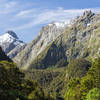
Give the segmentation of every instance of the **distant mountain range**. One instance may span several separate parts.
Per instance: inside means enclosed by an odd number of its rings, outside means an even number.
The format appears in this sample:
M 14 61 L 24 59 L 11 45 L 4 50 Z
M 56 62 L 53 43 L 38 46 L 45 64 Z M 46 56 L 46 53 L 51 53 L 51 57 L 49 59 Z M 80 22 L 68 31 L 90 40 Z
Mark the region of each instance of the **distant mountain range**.
M 7 32 L 0 36 L 0 45 L 6 54 L 11 58 L 15 57 L 17 54 L 18 53 L 25 48 L 26 45 L 23 41 L 19 40 L 15 32 L 11 31 L 7 31 Z

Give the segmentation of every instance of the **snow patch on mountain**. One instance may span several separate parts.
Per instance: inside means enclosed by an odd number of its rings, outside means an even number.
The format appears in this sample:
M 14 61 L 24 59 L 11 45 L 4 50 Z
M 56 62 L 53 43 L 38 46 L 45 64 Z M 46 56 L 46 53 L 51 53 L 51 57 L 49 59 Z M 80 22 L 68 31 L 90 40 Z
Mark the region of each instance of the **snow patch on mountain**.
M 26 45 L 23 41 L 19 40 L 15 32 L 11 31 L 7 31 L 6 33 L 0 36 L 0 45 L 5 53 L 12 58 L 17 55 L 18 51 L 19 53 L 21 49 L 22 50 Z M 12 51 L 13 51 L 13 52 L 12 53 Z M 16 53 L 15 54 L 15 52 L 16 52 Z M 9 54 L 11 55 L 8 55 Z M 13 56 L 12 57 L 12 55 L 13 55 Z
M 53 22 L 49 24 L 49 26 L 53 26 L 54 25 L 58 28 L 62 28 L 70 26 L 70 21 L 66 21 L 68 22 Z
M 13 42 L 15 38 L 10 35 L 11 34 L 5 33 L 4 35 L 0 36 L 0 43 L 7 42 L 11 43 L 12 42 Z

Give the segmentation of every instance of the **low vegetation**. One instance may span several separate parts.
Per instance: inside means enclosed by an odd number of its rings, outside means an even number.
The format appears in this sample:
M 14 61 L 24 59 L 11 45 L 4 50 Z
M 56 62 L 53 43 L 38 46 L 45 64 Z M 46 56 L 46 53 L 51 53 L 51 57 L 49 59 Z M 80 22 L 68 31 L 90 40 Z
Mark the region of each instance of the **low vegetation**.
M 67 67 L 61 68 L 50 69 L 42 70 L 36 69 L 24 71 L 20 71 L 13 62 L 4 61 L 0 61 L 0 100 L 63 100 L 63 98 L 66 100 L 99 100 L 100 98 L 100 56 L 98 59 L 92 60 L 91 64 L 90 62 L 86 60 L 81 58 L 81 59 L 72 60 L 68 65 Z
M 29 80 L 24 79 L 24 75 L 16 66 L 16 65 L 11 62 L 3 61 L 1 61 L 0 64 L 0 100 L 55 100 L 49 95 L 44 93 L 44 92 L 40 86 L 39 86 L 37 82 Z
M 68 88 L 66 93 L 65 96 L 65 100 L 100 100 L 100 94 L 98 93 L 100 93 L 99 89 L 100 91 L 100 56 L 99 58 L 95 60 L 92 64 L 90 68 L 85 76 L 81 78 L 81 79 L 80 81 L 79 77 L 71 79 L 67 85 L 67 89 Z
M 48 93 L 55 96 L 56 97 L 61 97 L 63 94 L 64 96 L 64 94 L 66 90 L 66 85 L 65 84 L 67 83 L 65 79 L 66 73 L 66 68 L 56 68 L 58 69 L 53 69 L 39 70 L 40 69 L 36 70 L 36 69 L 24 71 L 25 75 L 25 77 L 26 79 L 35 80 L 38 82 L 45 92 L 49 92 Z

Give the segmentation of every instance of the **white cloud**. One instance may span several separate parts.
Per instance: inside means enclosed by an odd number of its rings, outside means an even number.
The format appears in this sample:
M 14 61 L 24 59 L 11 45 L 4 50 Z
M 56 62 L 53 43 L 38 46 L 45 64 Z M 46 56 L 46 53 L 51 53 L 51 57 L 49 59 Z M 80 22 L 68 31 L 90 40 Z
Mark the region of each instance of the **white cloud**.
M 31 13 L 33 11 L 31 10 L 25 10 L 20 12 L 16 15 L 19 16 L 23 16 Z
M 12 1 L 5 4 L 6 9 L 7 8 L 11 8 L 16 6 L 17 4 L 17 2 Z
M 0 2 L 0 14 L 8 14 L 16 11 L 16 8 L 18 4 L 18 2 L 12 1 L 8 2 L 7 1 L 3 2 Z
M 30 32 L 30 28 L 39 27 L 37 26 L 47 24 L 53 21 L 61 22 L 68 21 L 73 18 L 82 14 L 85 10 L 90 10 L 88 9 L 64 9 L 63 7 L 59 7 L 54 9 L 44 9 L 41 7 L 36 8 L 32 5 L 34 5 L 34 3 L 30 4 L 30 2 L 27 2 L 23 4 L 22 0 L 0 0 L 0 28 L 3 30 L 8 29 L 12 29 L 16 31 L 20 31 L 29 30 Z M 100 8 L 95 8 L 91 10 L 95 11 L 93 12 L 100 11 Z
M 80 15 L 86 10 L 91 10 L 89 9 L 71 9 L 67 10 L 62 8 L 63 7 L 58 7 L 57 9 L 53 10 L 47 10 L 49 9 L 41 10 L 38 11 L 37 9 L 36 12 L 40 12 L 36 14 L 35 15 L 34 10 L 26 10 L 21 12 L 16 15 L 17 16 L 22 16 L 24 19 L 24 16 L 28 16 L 32 17 L 31 21 L 30 21 L 27 23 L 23 25 L 19 26 L 16 28 L 15 29 L 19 30 L 26 29 L 27 27 L 27 29 L 32 27 L 37 26 L 41 24 L 47 24 L 53 21 L 61 22 L 64 21 L 68 21 L 73 18 Z
M 23 10 L 16 14 L 16 17 L 20 17 L 24 18 L 27 17 L 32 17 L 33 15 L 34 10 L 32 9 L 28 9 L 30 10 Z

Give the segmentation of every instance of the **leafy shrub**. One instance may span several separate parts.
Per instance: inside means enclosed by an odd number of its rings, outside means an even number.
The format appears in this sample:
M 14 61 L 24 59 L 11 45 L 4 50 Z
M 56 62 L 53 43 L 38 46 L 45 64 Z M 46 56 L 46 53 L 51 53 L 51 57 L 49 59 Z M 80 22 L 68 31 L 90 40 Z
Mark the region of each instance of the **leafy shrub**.
M 99 99 L 100 95 L 97 94 L 100 94 L 100 58 L 96 59 L 92 64 L 92 65 L 85 76 L 83 77 L 82 78 L 80 82 L 81 83 L 77 83 L 77 79 L 73 80 L 75 81 L 71 80 L 69 81 L 68 85 L 68 89 L 65 95 L 65 100 L 98 100 L 100 99 L 100 97 Z M 74 97 L 71 99 L 69 97 L 69 96 Z M 96 93 L 97 95 L 97 96 L 95 95 Z M 79 96 L 78 97 L 78 98 L 75 97 Z M 91 98 L 93 97 L 94 99 Z
M 51 96 L 47 97 L 44 93 L 44 92 L 40 86 L 39 86 L 37 82 L 29 80 L 24 79 L 24 74 L 18 69 L 14 63 L 5 61 L 1 61 L 3 62 L 0 62 L 0 100 L 51 100 L 49 99 L 50 97 Z M 50 99 L 53 100 L 53 99 L 54 98 Z
M 72 78 L 76 78 L 77 77 L 81 78 L 81 77 L 85 76 L 86 73 L 91 65 L 89 61 L 86 60 L 81 58 L 82 59 L 77 59 L 73 60 L 68 64 L 67 71 L 69 80 Z
M 80 80 L 77 78 L 75 79 L 71 79 L 67 85 L 68 90 L 67 91 L 64 98 L 66 99 L 64 100 L 79 100 L 80 96 L 80 92 L 78 84 L 79 85 L 80 84 Z
M 100 88 L 92 88 L 94 89 L 90 90 L 86 97 L 86 100 L 100 100 Z
M 82 95 L 81 96 L 82 99 L 85 99 L 85 97 L 89 91 L 90 90 L 97 87 L 98 88 L 100 88 L 100 58 L 99 58 L 95 60 L 95 63 L 94 61 L 91 67 L 87 73 L 87 75 L 86 76 L 82 78 L 81 83 L 81 85 L 80 90 Z

